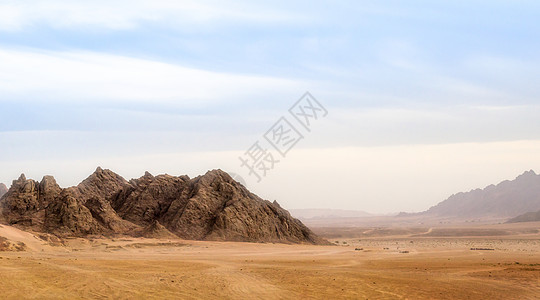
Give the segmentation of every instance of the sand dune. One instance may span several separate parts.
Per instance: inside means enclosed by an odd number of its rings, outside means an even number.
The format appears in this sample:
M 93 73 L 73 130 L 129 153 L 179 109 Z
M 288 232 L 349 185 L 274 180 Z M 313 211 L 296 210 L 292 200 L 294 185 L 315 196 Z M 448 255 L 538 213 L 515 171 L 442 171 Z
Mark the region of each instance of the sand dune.
M 0 236 L 14 243 L 21 243 L 25 245 L 26 251 L 35 252 L 43 251 L 47 250 L 49 251 L 58 250 L 51 246 L 47 241 L 42 239 L 36 235 L 16 228 L 11 226 L 4 225 L 0 225 Z

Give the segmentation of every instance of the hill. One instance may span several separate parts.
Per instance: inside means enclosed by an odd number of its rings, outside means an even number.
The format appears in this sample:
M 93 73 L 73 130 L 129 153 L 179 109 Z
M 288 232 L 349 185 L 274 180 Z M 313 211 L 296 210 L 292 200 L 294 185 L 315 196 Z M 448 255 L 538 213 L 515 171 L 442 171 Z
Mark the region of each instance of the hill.
M 511 223 L 530 222 L 535 222 L 540 221 L 540 211 L 535 211 L 537 212 L 530 212 L 520 215 L 509 220 L 505 223 Z
M 28 179 L 23 175 L 13 183 L 10 189 L 0 200 L 0 207 L 6 224 L 29 230 L 51 233 L 60 236 L 117 235 L 146 236 L 167 236 L 172 234 L 185 239 L 206 240 L 324 244 L 329 243 L 318 237 L 300 221 L 294 218 L 276 202 L 264 200 L 252 193 L 222 170 L 214 170 L 192 179 L 187 176 L 152 175 L 148 172 L 140 178 L 128 181 L 111 171 L 98 168 L 95 172 L 77 186 L 64 189 L 60 188 L 52 176 L 45 176 L 40 182 Z
M 524 173 L 511 181 L 507 180 L 495 185 L 491 185 L 483 189 L 477 189 L 469 192 L 456 194 L 426 211 L 416 215 L 441 217 L 464 218 L 509 218 L 532 211 L 536 211 L 540 210 L 540 176 L 531 170 Z M 401 214 L 400 216 L 409 215 L 407 214 Z

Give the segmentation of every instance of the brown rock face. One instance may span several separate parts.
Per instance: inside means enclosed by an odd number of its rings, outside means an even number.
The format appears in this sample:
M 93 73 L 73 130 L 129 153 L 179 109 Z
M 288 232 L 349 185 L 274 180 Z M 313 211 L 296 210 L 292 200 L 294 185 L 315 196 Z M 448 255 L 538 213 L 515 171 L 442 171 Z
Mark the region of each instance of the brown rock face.
M 46 208 L 50 202 L 57 198 L 61 191 L 61 189 L 57 184 L 53 177 L 49 176 L 45 176 L 41 183 L 33 180 L 27 180 L 23 173 L 18 179 L 13 181 L 12 186 L 2 199 L 0 203 L 5 220 L 11 224 L 16 224 L 29 227 L 36 229 L 41 227 L 43 223 L 43 218 Z
M 0 184 L 0 198 L 5 194 L 7 193 L 8 189 L 5 184 L 1 183 Z
M 147 238 L 157 238 L 161 239 L 168 238 L 179 238 L 168 230 L 156 220 L 152 222 L 152 223 L 142 230 L 140 236 Z
M 22 176 L 13 185 L 2 201 L 3 215 L 8 223 L 61 235 L 82 236 L 90 234 L 124 234 L 140 236 L 165 238 L 178 236 L 185 239 L 299 243 L 324 244 L 328 242 L 316 236 L 305 226 L 277 204 L 264 200 L 253 194 L 223 171 L 216 169 L 194 179 L 184 176 L 177 177 L 168 175 L 153 176 L 148 173 L 138 179 L 134 179 L 128 182 L 118 175 L 110 171 L 99 168 L 93 174 L 76 187 L 61 190 L 52 177 L 47 176 L 40 182 L 28 180 Z
M 87 200 L 85 206 L 89 209 L 91 213 L 93 218 L 101 225 L 105 227 L 105 231 L 109 230 L 112 233 L 120 233 L 125 234 L 139 227 L 119 217 L 112 207 L 108 201 L 102 198 L 98 198 L 94 197 Z
M 108 200 L 116 194 L 129 183 L 126 180 L 117 174 L 109 170 L 104 170 L 98 167 L 95 172 L 82 182 L 76 187 L 79 194 L 79 198 L 83 203 L 87 200 L 91 198 L 95 198 L 106 199 Z
M 243 186 L 234 180 L 226 173 L 220 170 L 214 170 L 192 180 L 184 193 L 172 203 L 168 210 L 163 216 L 162 221 L 172 232 L 183 238 L 194 239 L 240 241 L 261 242 L 285 242 L 300 243 L 304 242 L 318 244 L 326 242 L 319 238 L 298 220 L 291 217 L 289 213 L 277 204 L 262 199 L 251 193 Z
M 176 177 L 168 175 L 160 175 L 155 177 L 147 172 L 144 176 L 138 179 L 131 180 L 113 200 L 112 205 L 121 217 L 134 223 L 146 226 L 166 213 L 172 203 L 180 196 L 187 191 L 185 189 L 189 184 L 189 178 L 186 176 Z
M 47 207 L 44 220 L 44 229 L 46 232 L 50 232 L 62 235 L 72 235 L 77 236 L 102 233 L 106 230 L 94 219 L 90 210 L 80 202 L 82 201 L 75 198 L 76 194 L 72 189 L 65 189 L 53 204 L 52 203 Z
M 53 176 L 44 176 L 41 182 L 39 182 L 38 189 L 38 197 L 42 209 L 48 206 L 48 204 L 54 201 L 58 197 L 62 190 L 57 183 Z

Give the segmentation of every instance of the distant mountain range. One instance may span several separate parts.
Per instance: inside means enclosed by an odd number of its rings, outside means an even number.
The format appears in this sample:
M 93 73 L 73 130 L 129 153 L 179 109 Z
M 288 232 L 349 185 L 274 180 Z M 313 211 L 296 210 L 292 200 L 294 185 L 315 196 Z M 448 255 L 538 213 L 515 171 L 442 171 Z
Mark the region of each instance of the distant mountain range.
M 60 188 L 52 176 L 45 176 L 40 182 L 28 179 L 23 175 L 13 183 L 8 192 L 0 198 L 0 211 L 5 223 L 27 230 L 51 233 L 59 236 L 122 235 L 152 237 L 180 237 L 186 239 L 261 242 L 272 242 L 328 244 L 327 241 L 318 237 L 300 221 L 294 218 L 276 202 L 265 201 L 249 191 L 241 184 L 234 180 L 224 171 L 214 170 L 192 179 L 187 176 L 153 175 L 147 173 L 142 177 L 128 181 L 111 171 L 98 168 L 95 172 L 77 186 L 68 188 Z
M 314 227 L 329 226 L 359 224 L 366 226 L 371 224 L 403 222 L 407 220 L 415 222 L 430 223 L 472 221 L 503 222 L 512 218 L 511 222 L 540 221 L 540 176 L 531 169 L 518 176 L 513 180 L 506 180 L 496 185 L 490 185 L 483 189 L 477 189 L 467 192 L 456 193 L 443 201 L 423 212 L 415 213 L 400 213 L 397 219 L 392 216 L 377 216 L 361 211 L 357 211 L 333 209 L 291 209 L 289 213 Z
M 487 218 L 512 218 L 530 212 L 535 212 L 540 210 L 540 176 L 531 170 L 524 173 L 513 180 L 507 180 L 495 185 L 491 185 L 483 189 L 477 189 L 467 192 L 455 194 L 424 212 L 415 214 L 407 214 L 403 213 L 399 216 L 415 215 L 420 216 L 454 218 L 462 219 Z

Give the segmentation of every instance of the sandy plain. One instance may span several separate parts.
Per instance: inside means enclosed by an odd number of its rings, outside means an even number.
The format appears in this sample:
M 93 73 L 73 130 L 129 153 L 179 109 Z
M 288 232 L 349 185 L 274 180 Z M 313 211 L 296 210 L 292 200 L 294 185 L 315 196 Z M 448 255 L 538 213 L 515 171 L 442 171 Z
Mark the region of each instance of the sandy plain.
M 123 238 L 66 239 L 63 244 L 43 240 L 36 235 L 5 226 L 0 227 L 0 236 L 14 243 L 25 242 L 26 251 L 0 251 L 0 298 L 5 299 L 428 299 L 540 299 L 540 223 L 530 223 L 526 225 L 497 225 L 510 235 L 489 229 L 485 234 L 498 234 L 490 236 L 477 236 L 483 232 L 471 231 L 476 236 L 462 236 L 468 231 L 458 227 L 454 237 L 449 229 L 442 230 L 443 234 L 436 234 L 440 229 L 404 228 L 395 229 L 367 228 L 319 228 L 314 230 L 329 238 L 336 245 L 325 246 L 162 240 Z M 471 248 L 494 249 L 490 250 L 471 250 Z

